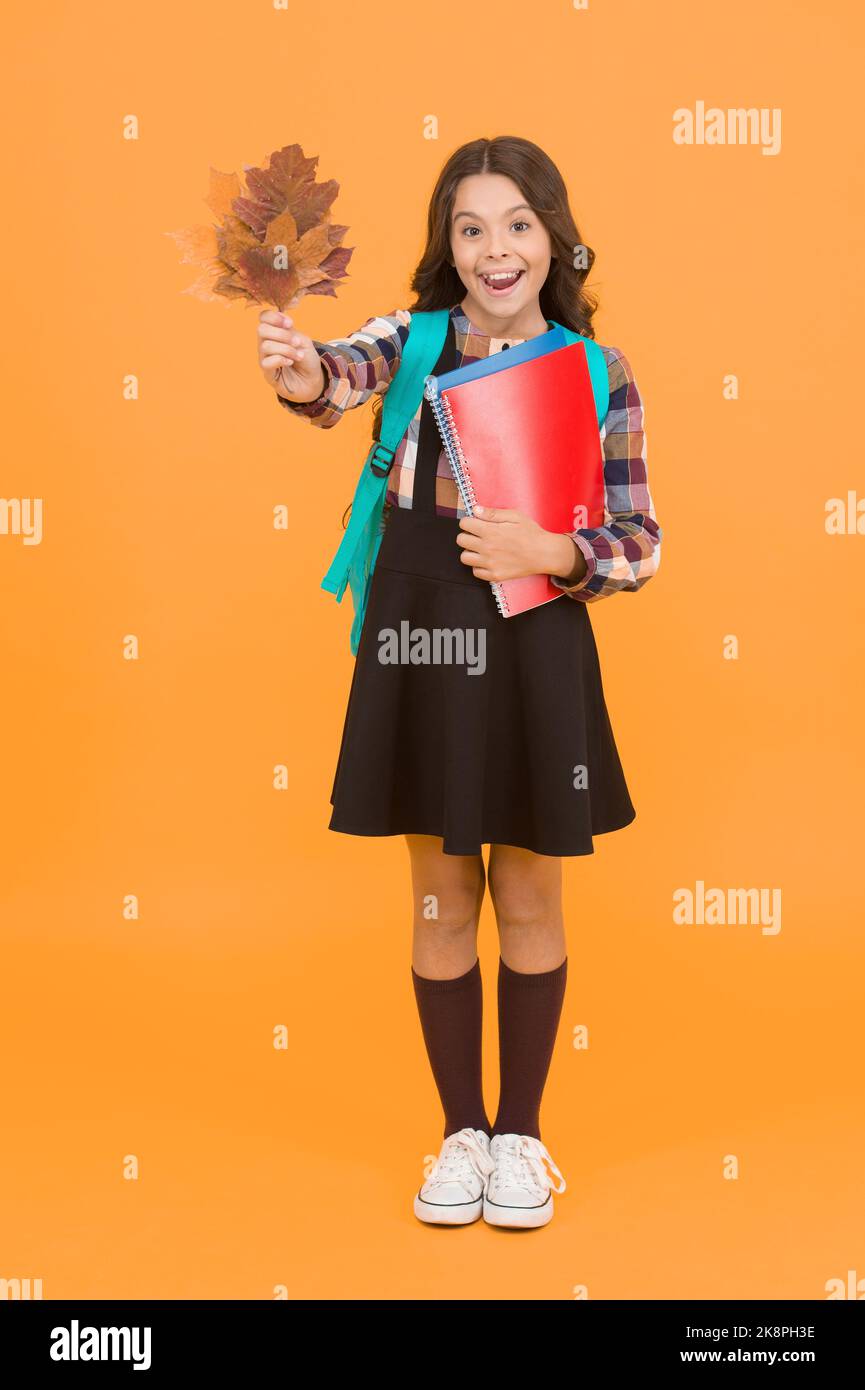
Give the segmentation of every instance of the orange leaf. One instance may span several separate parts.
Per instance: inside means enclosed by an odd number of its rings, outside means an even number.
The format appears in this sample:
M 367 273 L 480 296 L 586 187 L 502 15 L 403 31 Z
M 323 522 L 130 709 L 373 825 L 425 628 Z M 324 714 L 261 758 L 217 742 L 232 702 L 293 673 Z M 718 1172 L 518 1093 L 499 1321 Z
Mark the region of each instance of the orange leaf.
M 216 230 L 213 226 L 198 226 L 164 233 L 172 237 L 182 252 L 180 259 L 181 263 L 201 263 L 216 258 L 218 253 Z
M 194 283 L 182 291 L 182 293 L 189 294 L 203 301 L 212 302 L 219 299 L 220 295 L 214 292 L 216 286 L 215 277 L 213 269 L 208 269 L 202 273 Z
M 305 289 L 312 285 L 328 279 L 327 272 L 317 267 L 308 268 L 303 266 L 297 266 L 296 271 L 300 286 Z
M 218 244 L 218 254 L 225 265 L 233 268 L 237 266 L 242 252 L 259 244 L 256 238 L 244 222 L 230 214 L 216 231 L 216 237 Z
M 297 226 L 294 218 L 288 210 L 271 219 L 267 226 L 264 244 L 271 246 L 277 244 L 294 245 L 297 241 Z
M 210 167 L 210 188 L 205 203 L 217 218 L 225 217 L 232 212 L 232 201 L 241 195 L 243 190 L 239 176 L 235 173 L 223 173 Z
M 319 265 L 332 249 L 328 233 L 328 224 L 323 224 L 312 228 L 301 236 L 296 243 L 297 259 L 304 264 Z

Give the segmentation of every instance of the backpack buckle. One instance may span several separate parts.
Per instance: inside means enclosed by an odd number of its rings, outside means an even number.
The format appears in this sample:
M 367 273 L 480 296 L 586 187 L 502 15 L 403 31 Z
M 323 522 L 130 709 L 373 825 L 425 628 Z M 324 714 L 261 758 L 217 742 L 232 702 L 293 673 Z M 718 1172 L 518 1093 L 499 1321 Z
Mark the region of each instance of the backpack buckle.
M 390 448 L 380 441 L 376 441 L 370 452 L 369 459 L 371 471 L 378 477 L 386 477 L 392 468 L 395 453 L 395 449 Z

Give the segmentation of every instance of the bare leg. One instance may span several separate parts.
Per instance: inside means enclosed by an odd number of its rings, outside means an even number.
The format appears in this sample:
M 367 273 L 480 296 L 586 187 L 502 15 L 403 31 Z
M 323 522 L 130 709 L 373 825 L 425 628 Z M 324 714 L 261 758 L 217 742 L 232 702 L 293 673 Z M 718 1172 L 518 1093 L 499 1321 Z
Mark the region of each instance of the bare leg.
M 489 886 L 497 921 L 502 957 L 513 970 L 527 973 L 548 971 L 562 964 L 567 952 L 563 918 L 561 858 L 541 855 L 512 846 L 494 844 L 490 847 Z
M 441 838 L 427 835 L 406 835 L 411 862 L 413 897 L 413 930 L 412 965 L 418 974 L 427 978 L 443 979 L 463 975 L 477 959 L 477 929 L 486 883 L 485 867 L 482 856 L 444 855 Z

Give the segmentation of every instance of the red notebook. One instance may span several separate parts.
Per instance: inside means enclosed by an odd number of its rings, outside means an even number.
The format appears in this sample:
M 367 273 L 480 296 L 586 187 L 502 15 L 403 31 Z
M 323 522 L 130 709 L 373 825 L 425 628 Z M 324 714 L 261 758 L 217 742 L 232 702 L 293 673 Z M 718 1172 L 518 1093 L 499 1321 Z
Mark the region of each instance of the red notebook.
M 428 393 L 465 509 L 472 515 L 475 505 L 518 509 L 548 530 L 565 533 L 603 524 L 605 495 L 600 432 L 584 344 L 576 342 L 469 380 Z M 499 611 L 507 618 L 565 595 L 546 575 L 539 574 L 492 583 Z

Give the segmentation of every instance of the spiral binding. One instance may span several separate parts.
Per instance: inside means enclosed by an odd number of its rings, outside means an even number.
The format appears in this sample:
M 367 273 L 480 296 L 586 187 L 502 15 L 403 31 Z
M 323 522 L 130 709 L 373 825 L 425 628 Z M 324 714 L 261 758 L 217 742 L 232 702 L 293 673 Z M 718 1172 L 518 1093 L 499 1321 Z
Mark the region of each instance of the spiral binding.
M 469 515 L 474 515 L 476 497 L 450 403 L 440 391 L 435 376 L 429 376 L 425 379 L 424 394 L 430 405 L 465 508 Z M 491 581 L 491 587 L 499 612 L 506 617 L 510 615 L 506 596 L 500 583 Z

